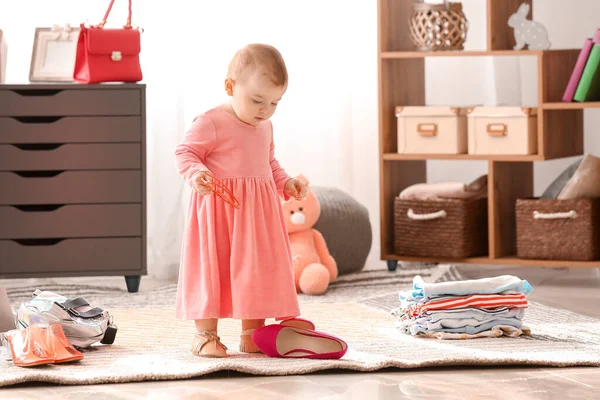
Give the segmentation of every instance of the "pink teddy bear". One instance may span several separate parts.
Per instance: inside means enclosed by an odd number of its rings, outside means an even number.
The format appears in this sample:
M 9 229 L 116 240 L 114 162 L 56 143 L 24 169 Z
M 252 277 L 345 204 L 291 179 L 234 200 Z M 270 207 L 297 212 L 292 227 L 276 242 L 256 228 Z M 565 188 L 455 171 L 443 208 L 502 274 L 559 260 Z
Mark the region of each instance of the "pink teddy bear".
M 331 281 L 335 280 L 339 276 L 336 262 L 329 252 L 324 238 L 321 233 L 312 228 L 319 219 L 321 209 L 318 199 L 310 189 L 308 180 L 302 175 L 296 177 L 307 186 L 307 197 L 301 201 L 291 199 L 282 203 L 291 246 L 296 286 L 297 291 L 309 295 L 319 295 L 325 293 Z

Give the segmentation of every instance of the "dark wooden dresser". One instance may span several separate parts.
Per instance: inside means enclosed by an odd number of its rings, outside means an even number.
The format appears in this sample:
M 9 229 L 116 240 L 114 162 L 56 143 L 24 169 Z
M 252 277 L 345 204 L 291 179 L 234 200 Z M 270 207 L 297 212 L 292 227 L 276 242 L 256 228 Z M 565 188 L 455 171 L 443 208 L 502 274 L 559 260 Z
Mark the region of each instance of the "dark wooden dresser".
M 141 276 L 147 274 L 146 255 L 145 93 L 144 84 L 107 84 L 91 85 L 69 84 L 28 84 L 24 85 L 0 85 L 0 279 L 13 278 L 124 275 L 130 293 L 138 290 Z

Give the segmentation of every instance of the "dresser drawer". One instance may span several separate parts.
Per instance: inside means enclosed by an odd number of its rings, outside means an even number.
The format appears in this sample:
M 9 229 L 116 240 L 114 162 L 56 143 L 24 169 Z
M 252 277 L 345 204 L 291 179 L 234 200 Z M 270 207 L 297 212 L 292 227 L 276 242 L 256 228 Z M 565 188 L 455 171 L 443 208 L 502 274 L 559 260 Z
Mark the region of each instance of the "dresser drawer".
M 56 204 L 64 204 L 111 203 L 142 202 L 142 173 L 139 169 L 130 171 L 81 171 L 49 172 L 22 172 L 18 174 L 11 172 L 0 172 L 0 205 Z
M 0 89 L 0 116 L 83 116 L 106 115 L 110 116 L 117 115 L 141 115 L 141 91 L 132 89 L 32 89 Z
M 135 238 L 102 238 L 51 240 L 0 240 L 0 278 L 5 277 L 5 274 L 34 273 L 76 272 L 81 271 L 89 272 L 100 271 L 142 271 L 142 238 Z
M 114 117 L 0 117 L 0 143 L 12 144 L 29 143 L 87 143 L 116 142 L 141 142 L 141 118 L 137 116 L 116 116 Z
M 63 145 L 41 144 L 0 145 L 0 171 L 24 171 L 47 170 L 86 170 L 109 169 L 141 169 L 141 143 L 132 144 L 67 144 Z
M 0 239 L 64 238 L 142 236 L 142 204 L 105 204 L 103 205 L 77 205 L 53 206 L 4 206 L 0 207 Z

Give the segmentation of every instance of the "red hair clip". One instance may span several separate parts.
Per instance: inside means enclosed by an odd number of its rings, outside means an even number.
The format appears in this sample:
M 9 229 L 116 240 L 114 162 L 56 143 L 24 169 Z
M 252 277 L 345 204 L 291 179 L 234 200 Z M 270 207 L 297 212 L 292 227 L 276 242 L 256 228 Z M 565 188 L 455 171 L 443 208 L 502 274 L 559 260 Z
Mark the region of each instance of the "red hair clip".
M 205 171 L 206 176 L 210 179 L 203 179 L 203 183 L 208 186 L 212 193 L 216 195 L 222 199 L 222 200 L 231 205 L 235 208 L 239 209 L 241 205 L 230 190 L 222 182 L 222 181 L 215 177 L 211 172 Z

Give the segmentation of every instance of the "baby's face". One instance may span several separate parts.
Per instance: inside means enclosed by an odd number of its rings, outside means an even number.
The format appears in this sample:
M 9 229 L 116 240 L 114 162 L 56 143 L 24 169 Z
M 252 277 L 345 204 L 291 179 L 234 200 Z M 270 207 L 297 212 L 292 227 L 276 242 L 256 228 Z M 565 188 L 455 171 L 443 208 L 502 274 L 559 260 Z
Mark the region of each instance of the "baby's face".
M 238 117 L 244 122 L 252 125 L 256 125 L 261 122 L 269 119 L 274 113 L 278 104 L 287 88 L 283 86 L 275 86 L 265 77 L 259 73 L 255 73 L 234 85 L 232 104 Z

